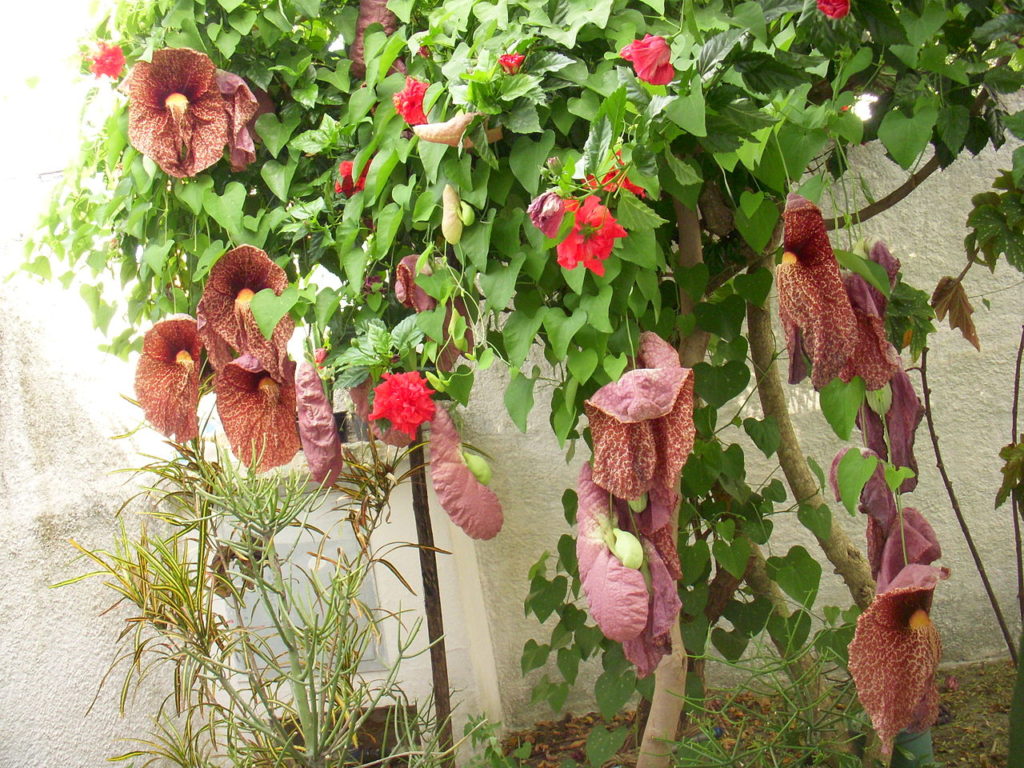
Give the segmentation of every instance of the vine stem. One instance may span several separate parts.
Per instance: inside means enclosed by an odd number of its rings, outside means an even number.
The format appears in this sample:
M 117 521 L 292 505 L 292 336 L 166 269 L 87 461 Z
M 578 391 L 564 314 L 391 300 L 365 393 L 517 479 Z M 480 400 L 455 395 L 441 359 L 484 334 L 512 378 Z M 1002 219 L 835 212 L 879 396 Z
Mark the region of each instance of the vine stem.
M 826 503 L 816 479 L 810 469 L 791 420 L 775 354 L 775 339 L 769 310 L 748 303 L 747 317 L 750 351 L 754 366 L 758 392 L 764 415 L 774 417 L 779 430 L 780 440 L 778 458 L 796 503 L 818 507 Z M 873 600 L 876 585 L 867 562 L 841 526 L 833 523 L 828 537 L 815 536 L 829 561 L 848 587 L 854 602 L 864 610 Z M 771 265 L 770 256 L 763 256 L 751 269 Z
M 1018 598 L 1018 604 L 1022 625 L 1024 625 L 1024 553 L 1022 549 L 1021 521 L 1019 514 L 1019 505 L 1016 493 L 1011 493 L 1011 512 L 1013 519 L 1017 574 Z M 1011 444 L 1016 443 L 1018 438 L 1018 422 L 1022 357 L 1024 357 L 1024 326 L 1022 326 L 1022 332 L 1018 347 L 1015 365 L 1014 390 L 1011 419 L 1011 433 L 1010 440 Z
M 971 554 L 1014 664 L 1018 662 L 1017 651 L 979 553 L 977 549 L 944 464 L 939 446 L 938 437 L 935 429 L 930 397 L 931 393 L 927 379 L 927 359 L 929 350 L 926 346 L 922 351 L 921 363 L 918 369 L 921 377 L 924 400 L 925 415 L 936 461 L 936 465 L 942 479 L 953 510 Z

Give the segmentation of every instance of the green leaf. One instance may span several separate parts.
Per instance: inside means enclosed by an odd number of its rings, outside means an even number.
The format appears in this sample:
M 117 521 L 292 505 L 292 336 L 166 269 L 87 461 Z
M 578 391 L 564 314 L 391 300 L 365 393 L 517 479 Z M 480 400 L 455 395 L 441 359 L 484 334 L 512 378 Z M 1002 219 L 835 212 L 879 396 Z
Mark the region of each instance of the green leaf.
M 694 311 L 699 328 L 714 334 L 727 341 L 731 341 L 739 337 L 746 312 L 746 304 L 740 296 L 732 294 L 717 302 L 701 302 L 695 306 Z
M 568 365 L 569 371 L 576 380 L 582 383 L 587 382 L 597 368 L 599 361 L 599 357 L 596 351 L 590 347 L 578 348 L 569 349 L 567 365 Z
M 283 122 L 273 113 L 264 113 L 255 120 L 255 129 L 272 156 L 276 158 L 280 151 L 288 142 L 295 129 L 299 124 L 301 119 L 299 114 L 294 111 L 286 115 Z
M 628 669 L 624 671 L 609 670 L 602 673 L 596 681 L 594 692 L 597 704 L 602 716 L 609 720 L 624 709 L 630 698 L 636 689 L 636 676 L 632 670 Z
M 596 175 L 603 170 L 611 149 L 611 145 L 614 138 L 611 123 L 606 115 L 593 124 L 583 151 L 584 166 L 583 170 L 584 174 L 592 174 Z
M 293 308 L 299 297 L 299 291 L 296 286 L 290 285 L 279 296 L 274 293 L 273 289 L 268 288 L 260 291 L 253 297 L 250 305 L 253 316 L 262 334 L 269 340 L 281 319 Z
M 161 243 L 150 243 L 144 250 L 141 258 L 149 267 L 155 275 L 160 275 L 163 271 L 169 253 L 175 241 L 169 240 Z
M 521 660 L 521 669 L 523 676 L 535 669 L 542 667 L 546 662 L 550 652 L 550 646 L 545 644 L 543 645 L 538 644 L 534 639 L 528 639 L 524 645 Z
M 909 117 L 897 110 L 887 112 L 878 129 L 878 136 L 892 157 L 905 169 L 910 169 L 927 145 L 938 117 L 938 109 L 934 106 L 930 105 L 916 108 L 913 116 Z
M 744 429 L 756 446 L 767 457 L 771 457 L 777 450 L 781 442 L 781 438 L 777 424 L 773 416 L 768 416 L 763 421 L 748 417 L 743 422 Z
M 268 187 L 275 196 L 283 202 L 288 203 L 290 198 L 288 194 L 298 163 L 297 158 L 290 160 L 287 165 L 283 165 L 275 160 L 267 160 L 260 166 L 260 173 Z
M 241 183 L 232 181 L 226 185 L 223 195 L 219 195 L 211 188 L 207 190 L 203 200 L 203 206 L 207 214 L 211 216 L 218 224 L 226 230 L 236 245 L 240 244 L 245 241 L 242 219 L 247 194 L 245 188 Z
M 776 204 L 762 192 L 752 193 L 745 190 L 741 195 L 739 208 L 735 212 L 735 226 L 753 250 L 760 253 L 768 244 L 780 215 Z
M 831 534 L 832 522 L 831 511 L 825 503 L 813 508 L 810 504 L 800 504 L 797 515 L 799 521 L 819 539 L 828 540 Z
M 748 637 L 736 630 L 727 631 L 720 627 L 716 627 L 712 630 L 711 637 L 712 643 L 726 660 L 734 662 L 740 659 L 749 642 Z
M 325 328 L 339 306 L 342 296 L 342 294 L 330 288 L 324 288 L 317 294 L 314 312 L 315 316 L 315 320 L 318 326 Z
M 854 252 L 837 249 L 834 253 L 838 262 L 841 266 L 862 277 L 871 285 L 887 297 L 891 294 L 891 286 L 889 276 L 884 267 L 877 263 L 865 258 Z
M 785 592 L 802 605 L 809 607 L 813 602 L 818 590 L 822 570 L 820 565 L 802 546 L 793 546 L 785 557 L 769 557 L 766 564 L 769 577 L 776 581 Z
M 567 316 L 563 310 L 557 307 L 549 307 L 544 316 L 544 327 L 547 332 L 548 341 L 556 359 L 563 360 L 567 357 L 569 344 L 575 335 L 587 322 L 587 312 L 581 309 L 575 310 L 572 314 Z
M 589 765 L 593 768 L 601 768 L 611 757 L 617 753 L 624 743 L 629 730 L 623 725 L 612 732 L 601 726 L 595 726 L 587 739 L 585 750 Z
M 738 361 L 730 361 L 721 366 L 713 366 L 707 363 L 699 363 L 693 368 L 695 377 L 695 389 L 697 393 L 705 402 L 715 407 L 720 407 L 741 393 L 750 381 L 750 372 L 745 363 Z
M 872 455 L 866 456 L 862 455 L 859 449 L 855 448 L 847 451 L 839 463 L 837 470 L 837 481 L 840 497 L 844 505 L 851 514 L 855 514 L 862 490 L 878 466 L 878 458 Z
M 218 0 L 219 5 L 227 12 L 230 13 L 241 5 L 245 0 Z
M 744 538 L 735 538 L 731 544 L 721 539 L 716 539 L 712 546 L 712 552 L 716 561 L 737 579 L 742 579 L 747 567 L 747 563 L 751 553 L 751 548 L 748 540 Z
M 543 322 L 545 312 L 545 308 L 538 308 L 531 314 L 525 311 L 516 311 L 511 314 L 502 331 L 510 365 L 516 367 L 522 365 L 532 345 Z
M 629 231 L 648 230 L 656 229 L 667 222 L 633 194 L 625 193 L 620 196 L 616 213 L 619 223 Z
M 765 53 L 748 52 L 734 62 L 733 66 L 741 75 L 748 88 L 756 93 L 769 94 L 776 92 L 792 91 L 808 81 L 805 74 L 785 64 L 776 57 Z
M 844 440 L 848 440 L 855 422 L 857 414 L 863 403 L 866 391 L 864 382 L 859 376 L 855 376 L 849 383 L 844 382 L 837 378 L 833 380 L 819 391 L 819 401 L 823 414 L 837 436 Z
M 733 280 L 733 287 L 740 296 L 748 302 L 756 306 L 762 306 L 767 298 L 773 282 L 773 277 L 771 271 L 762 267 L 751 273 L 738 274 Z
M 703 137 L 707 136 L 705 100 L 703 92 L 702 81 L 699 75 L 695 75 L 691 78 L 689 92 L 685 95 L 678 96 L 664 108 L 665 115 L 680 128 L 688 133 L 698 137 Z
M 504 395 L 504 402 L 507 410 L 513 422 L 524 434 L 527 430 L 527 418 L 534 405 L 534 399 L 533 390 L 537 379 L 527 377 L 518 371 L 513 371 Z
M 213 179 L 205 174 L 189 179 L 179 179 L 173 185 L 173 190 L 176 197 L 188 206 L 194 215 L 198 216 L 203 209 L 203 202 L 207 193 L 214 185 Z

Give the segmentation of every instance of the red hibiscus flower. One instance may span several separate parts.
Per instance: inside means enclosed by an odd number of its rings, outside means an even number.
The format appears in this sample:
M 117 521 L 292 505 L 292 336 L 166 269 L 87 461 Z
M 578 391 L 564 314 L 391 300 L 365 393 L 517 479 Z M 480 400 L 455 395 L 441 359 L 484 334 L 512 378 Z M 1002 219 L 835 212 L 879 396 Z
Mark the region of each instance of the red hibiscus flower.
M 415 438 L 416 429 L 423 423 L 432 419 L 435 414 L 435 404 L 431 398 L 434 393 L 420 373 L 415 371 L 397 374 L 385 373 L 381 376 L 383 380 L 375 389 L 374 406 L 369 416 L 370 420 L 385 418 L 389 421 L 392 427 L 407 434 L 411 439 Z
M 572 269 L 582 263 L 585 268 L 590 269 L 597 275 L 604 275 L 603 260 L 607 259 L 611 252 L 616 238 L 623 238 L 627 234 L 608 209 L 600 203 L 599 197 L 589 195 L 581 205 L 576 199 L 565 200 L 564 204 L 567 211 L 575 212 L 575 220 L 571 231 L 557 247 L 557 262 L 567 269 Z
M 87 59 L 91 62 L 90 70 L 97 78 L 104 76 L 115 78 L 120 77 L 125 65 L 125 57 L 120 46 L 116 45 L 110 45 L 98 40 L 98 51 Z
M 525 55 L 516 53 L 502 55 L 498 58 L 498 62 L 504 72 L 511 75 L 518 73 L 525 59 Z
M 353 180 L 353 172 L 354 166 L 353 162 L 349 160 L 345 160 L 340 163 L 338 167 L 338 172 L 340 177 L 340 181 L 336 181 L 334 187 L 335 194 L 349 196 L 355 192 L 364 190 L 367 176 L 369 169 L 369 162 L 364 166 L 363 171 L 358 180 Z
M 423 109 L 423 102 L 425 93 L 429 86 L 428 82 L 423 82 L 411 77 L 407 77 L 405 87 L 393 95 L 393 102 L 397 113 L 403 117 L 409 125 L 415 126 L 427 123 L 428 119 Z
M 666 85 L 675 77 L 675 71 L 671 63 L 671 51 L 667 42 L 662 36 L 653 36 L 648 34 L 641 40 L 637 40 L 623 48 L 620 52 L 620 56 L 633 64 L 636 75 L 639 79 L 654 85 Z
M 817 6 L 820 11 L 830 18 L 835 19 L 840 19 L 846 16 L 850 10 L 850 4 L 849 0 L 817 0 Z

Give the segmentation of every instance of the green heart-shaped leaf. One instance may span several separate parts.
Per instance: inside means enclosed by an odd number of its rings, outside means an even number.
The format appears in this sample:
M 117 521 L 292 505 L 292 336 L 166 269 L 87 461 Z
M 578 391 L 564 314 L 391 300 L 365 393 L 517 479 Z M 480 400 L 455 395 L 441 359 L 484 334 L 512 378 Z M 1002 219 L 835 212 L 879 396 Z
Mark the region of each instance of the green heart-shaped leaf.
M 712 642 L 716 649 L 729 661 L 737 661 L 742 655 L 748 644 L 748 638 L 741 633 L 735 630 L 727 631 L 719 627 L 712 630 L 711 637 Z
M 213 187 L 214 182 L 210 176 L 204 174 L 187 180 L 182 179 L 175 182 L 173 188 L 175 196 L 189 207 L 194 215 L 198 215 L 203 209 L 203 204 L 207 191 Z
M 300 116 L 294 112 L 286 116 L 283 122 L 274 113 L 265 113 L 257 118 L 255 122 L 255 129 L 271 154 L 275 158 L 286 144 L 300 121 Z
M 831 534 L 832 520 L 831 511 L 825 503 L 815 507 L 809 504 L 800 504 L 798 511 L 798 520 L 819 539 L 828 540 Z
M 624 353 L 617 356 L 607 355 L 602 359 L 602 366 L 605 371 L 613 381 L 617 381 L 628 364 L 628 356 Z
M 587 313 L 580 308 L 568 316 L 561 309 L 553 307 L 548 309 L 544 319 L 544 327 L 548 335 L 548 340 L 555 355 L 559 359 L 564 359 L 568 351 L 568 346 L 574 336 L 587 322 Z
M 805 606 L 809 606 L 813 601 L 817 593 L 822 570 L 820 565 L 802 546 L 793 546 L 785 557 L 770 557 L 767 561 L 767 573 L 786 593 Z
M 705 402 L 717 408 L 724 404 L 741 393 L 749 383 L 750 373 L 745 363 L 738 361 L 730 361 L 721 366 L 712 366 L 706 363 L 700 363 L 694 367 L 696 392 Z
M 915 114 L 910 118 L 895 109 L 886 114 L 878 128 L 878 136 L 892 157 L 905 169 L 909 169 L 927 145 L 938 116 L 938 109 L 932 105 L 915 109 Z
M 620 749 L 624 742 L 628 732 L 625 726 L 620 727 L 611 732 L 602 727 L 598 726 L 594 728 L 587 740 L 585 749 L 588 762 L 592 768 L 599 768 L 606 762 Z
M 233 241 L 238 244 L 244 241 L 244 230 L 242 222 L 243 209 L 246 198 L 246 189 L 240 182 L 230 182 L 225 188 L 223 195 L 217 195 L 212 188 L 208 189 L 203 199 L 204 210 L 222 227 L 227 231 Z
M 858 501 L 865 485 L 875 471 L 879 460 L 875 455 L 863 456 L 858 448 L 846 451 L 837 468 L 837 483 L 841 500 L 851 514 L 855 514 Z
M 837 436 L 844 440 L 849 439 L 858 412 L 864 402 L 865 394 L 865 383 L 859 376 L 855 376 L 850 382 L 844 382 L 838 378 L 834 379 L 819 391 L 819 402 L 824 416 Z
M 275 160 L 268 160 L 263 163 L 260 170 L 261 175 L 270 190 L 283 202 L 288 202 L 288 193 L 297 165 L 297 159 L 292 159 L 287 165 L 283 165 Z
M 721 539 L 716 539 L 712 546 L 712 552 L 716 561 L 737 579 L 741 579 L 745 573 L 750 553 L 750 545 L 748 540 L 743 538 L 737 538 L 730 544 Z
M 746 191 L 741 195 L 740 206 L 736 211 L 734 220 L 736 227 L 747 242 L 755 251 L 759 252 L 763 250 L 769 241 L 780 214 L 775 204 L 762 193 L 754 194 Z
M 269 288 L 259 291 L 252 299 L 250 306 L 255 320 L 261 332 L 265 338 L 270 339 L 274 330 L 282 318 L 290 311 L 297 301 L 299 294 L 298 288 L 294 286 L 288 286 L 279 297 Z
M 734 288 L 738 294 L 748 302 L 756 306 L 762 306 L 768 295 L 772 285 L 773 279 L 772 273 L 767 269 L 761 268 L 752 273 L 737 275 L 733 281 Z
M 635 673 L 630 670 L 620 672 L 613 670 L 604 672 L 596 681 L 594 691 L 599 710 L 604 717 L 609 720 L 621 711 L 635 691 L 636 683 Z
M 596 369 L 599 361 L 597 352 L 590 348 L 576 348 L 569 351 L 567 364 L 570 372 L 576 380 L 582 383 L 588 381 Z

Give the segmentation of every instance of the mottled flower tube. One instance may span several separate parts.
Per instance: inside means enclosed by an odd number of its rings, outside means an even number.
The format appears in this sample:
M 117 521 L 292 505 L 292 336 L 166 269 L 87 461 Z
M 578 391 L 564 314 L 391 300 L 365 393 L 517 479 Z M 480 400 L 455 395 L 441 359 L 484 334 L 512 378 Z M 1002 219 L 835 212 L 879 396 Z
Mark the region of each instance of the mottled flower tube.
M 161 433 L 182 442 L 196 438 L 198 434 L 199 367 L 201 346 L 195 319 L 186 315 L 173 315 L 157 323 L 145 334 L 142 352 L 137 365 L 135 383 L 136 395 L 148 421 Z
M 493 538 L 500 531 L 503 524 L 503 515 L 500 501 L 494 492 L 480 481 L 467 465 L 462 453 L 461 439 L 451 418 L 444 408 L 437 408 L 431 423 L 430 438 L 430 472 L 433 486 L 441 507 L 446 511 L 453 522 L 472 538 L 484 540 Z
M 223 97 L 228 117 L 228 147 L 233 171 L 244 171 L 249 164 L 255 160 L 255 146 L 252 130 L 253 121 L 260 111 L 260 105 L 256 97 L 245 81 L 238 75 L 217 69 L 215 75 L 218 88 Z
M 800 346 L 805 347 L 813 364 L 812 383 L 818 390 L 839 374 L 857 345 L 858 333 L 857 321 L 842 282 L 837 261 L 829 241 L 820 209 L 807 199 L 791 193 L 784 214 L 784 257 L 775 274 L 780 314 L 791 359 L 800 354 Z
M 933 679 L 941 656 L 941 641 L 937 630 L 929 615 L 934 591 L 938 581 L 948 577 L 948 569 L 914 564 L 905 567 L 889 585 L 858 618 L 854 637 L 849 646 L 849 669 L 855 683 L 860 700 L 870 717 L 881 742 L 883 756 L 891 754 L 894 737 L 902 730 L 918 732 L 932 726 L 938 714 L 938 693 Z
M 594 444 L 594 482 L 621 499 L 637 499 L 656 485 L 672 488 L 693 447 L 695 432 L 693 421 L 693 375 L 691 370 L 681 367 L 677 352 L 655 334 L 646 332 L 641 334 L 636 368 L 622 375 L 619 380 L 601 387 L 585 404 Z
M 284 380 L 274 379 L 252 355 L 245 354 L 223 367 L 216 376 L 214 386 L 218 413 L 233 453 L 239 459 L 259 472 L 288 463 L 300 449 L 300 442 L 296 426 L 296 399 L 294 381 L 294 363 L 286 360 Z
M 210 271 L 198 308 L 209 329 L 240 353 L 253 355 L 274 379 L 281 381 L 286 379 L 283 366 L 287 358 L 287 344 L 294 330 L 294 322 L 287 313 L 278 323 L 269 340 L 261 332 L 252 313 L 250 304 L 256 293 L 269 288 L 278 296 L 288 287 L 288 278 L 283 269 L 275 264 L 264 251 L 249 245 L 242 245 L 228 252 L 220 258 Z
M 609 493 L 594 482 L 591 467 L 585 464 L 581 470 L 578 482 L 577 541 L 576 547 L 580 577 L 591 615 L 605 636 L 620 643 L 636 639 L 648 625 L 649 599 L 647 585 L 641 570 L 627 567 L 612 551 L 613 523 L 611 512 L 612 501 Z
M 859 275 L 847 273 L 842 280 L 857 322 L 858 335 L 856 345 L 840 374 L 843 381 L 849 381 L 855 376 L 860 376 L 865 382 L 867 389 L 871 391 L 884 387 L 902 365 L 898 352 L 888 339 L 884 322 L 888 301 L 885 295 Z M 870 248 L 869 259 L 883 267 L 888 275 L 890 288 L 895 286 L 900 263 L 879 240 Z
M 128 134 L 131 145 L 156 162 L 163 171 L 174 177 L 194 176 L 219 160 L 228 141 L 228 113 L 216 81 L 214 64 L 206 55 L 190 49 L 163 49 L 153 53 L 152 62 L 141 61 L 135 64 L 128 82 L 130 100 Z
M 300 441 L 313 481 L 327 485 L 334 483 L 343 466 L 342 449 L 337 427 L 334 420 L 333 410 L 324 391 L 323 384 L 313 364 L 303 361 L 298 366 L 295 380 L 298 426 Z

